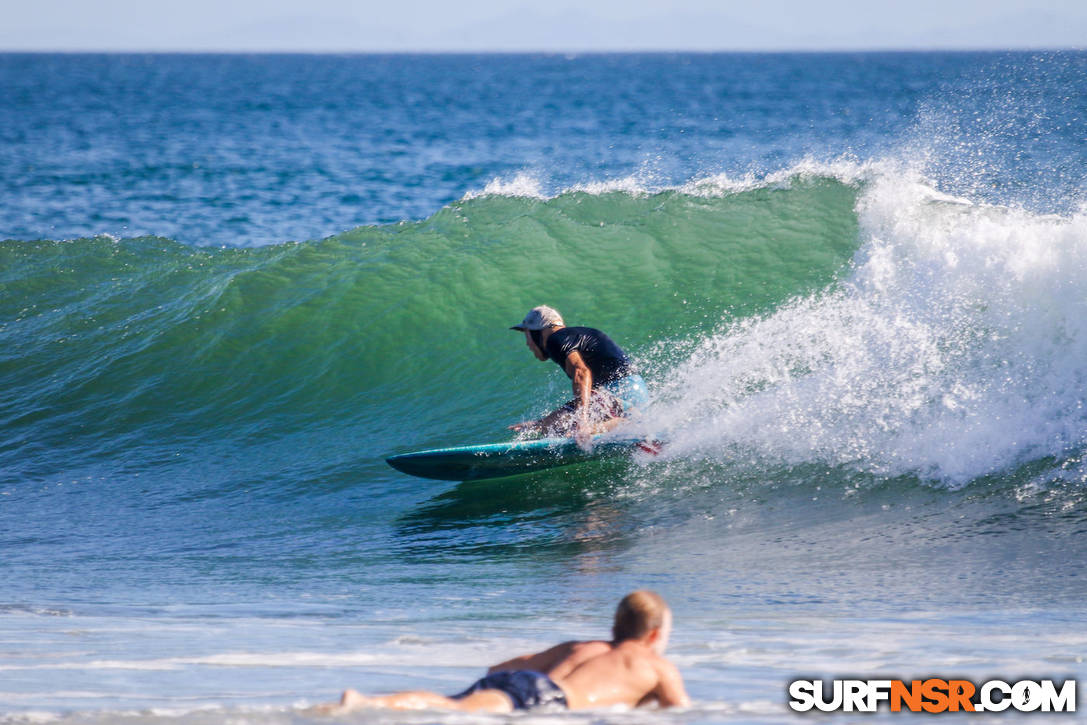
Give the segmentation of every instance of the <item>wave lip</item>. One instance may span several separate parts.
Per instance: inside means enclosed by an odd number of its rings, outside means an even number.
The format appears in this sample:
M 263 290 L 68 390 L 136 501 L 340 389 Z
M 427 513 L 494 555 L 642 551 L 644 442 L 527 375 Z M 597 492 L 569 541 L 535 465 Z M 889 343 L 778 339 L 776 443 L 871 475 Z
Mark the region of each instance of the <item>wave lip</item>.
M 495 177 L 480 190 L 470 190 L 461 197 L 462 202 L 491 196 L 543 200 L 555 199 L 567 195 L 581 193 L 597 196 L 616 193 L 637 197 L 673 192 L 693 197 L 711 198 L 727 196 L 760 189 L 787 189 L 796 182 L 810 182 L 818 180 L 831 180 L 850 186 L 857 186 L 878 176 L 905 172 L 909 166 L 889 159 L 861 161 L 848 157 L 844 157 L 829 161 L 806 158 L 787 167 L 768 173 L 747 172 L 739 176 L 725 172 L 698 176 L 678 184 L 663 184 L 653 182 L 651 174 L 642 173 L 606 180 L 581 182 L 552 192 L 546 191 L 546 182 L 537 175 L 523 171 L 507 177 Z

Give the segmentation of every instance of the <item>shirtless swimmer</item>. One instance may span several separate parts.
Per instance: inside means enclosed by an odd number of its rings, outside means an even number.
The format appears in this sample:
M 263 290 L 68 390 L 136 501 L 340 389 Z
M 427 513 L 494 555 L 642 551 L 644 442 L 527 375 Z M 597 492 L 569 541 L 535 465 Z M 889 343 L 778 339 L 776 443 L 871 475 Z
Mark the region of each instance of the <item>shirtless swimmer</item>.
M 582 709 L 625 705 L 633 707 L 655 703 L 662 707 L 687 706 L 690 702 L 678 670 L 663 655 L 671 631 L 672 613 L 660 595 L 648 590 L 638 590 L 624 597 L 615 614 L 611 641 L 574 641 L 563 643 L 539 653 L 514 658 L 491 667 L 486 675 L 462 693 L 449 697 L 430 692 L 412 691 L 380 696 L 365 696 L 351 689 L 344 692 L 339 705 L 324 706 L 326 712 L 339 713 L 364 708 L 378 707 L 398 709 L 444 709 L 503 713 L 514 710 L 547 709 Z

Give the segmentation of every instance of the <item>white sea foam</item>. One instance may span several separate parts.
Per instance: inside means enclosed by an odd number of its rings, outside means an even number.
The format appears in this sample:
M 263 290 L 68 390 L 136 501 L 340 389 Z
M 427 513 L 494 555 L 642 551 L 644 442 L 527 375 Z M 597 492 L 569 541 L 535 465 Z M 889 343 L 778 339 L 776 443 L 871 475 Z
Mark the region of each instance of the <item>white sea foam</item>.
M 482 191 L 469 191 L 463 196 L 464 200 L 487 196 L 502 196 L 544 199 L 548 198 L 543 189 L 543 184 L 541 180 L 527 173 L 522 172 L 509 179 L 497 178 L 491 180 Z
M 726 196 L 763 188 L 787 188 L 797 180 L 810 180 L 818 178 L 831 178 L 850 185 L 857 185 L 872 178 L 881 173 L 885 174 L 899 169 L 899 163 L 888 161 L 874 161 L 860 162 L 850 158 L 843 158 L 833 161 L 819 161 L 812 159 L 804 159 L 786 168 L 766 174 L 746 173 L 740 176 L 723 173 L 699 177 L 677 186 L 667 188 L 689 195 L 709 198 Z
M 43 607 L 38 607 L 19 604 L 0 604 L 0 615 L 22 615 L 44 617 L 68 617 L 72 616 L 72 612 L 66 609 Z
M 194 657 L 113 660 L 101 659 L 94 660 L 74 659 L 52 662 L 41 662 L 33 664 L 0 664 L 0 670 L 123 670 L 154 671 L 175 670 L 190 666 L 241 667 L 318 667 L 364 665 L 376 663 L 389 664 L 395 657 L 360 652 L 352 653 L 285 652 L 281 653 L 225 653 Z
M 420 666 L 461 667 L 466 662 L 484 662 L 494 655 L 494 643 L 481 641 L 446 643 L 413 637 L 398 637 L 383 646 L 365 651 L 332 652 L 312 651 L 252 652 L 225 652 L 181 657 L 113 659 L 87 657 L 84 653 L 68 653 L 61 659 L 59 655 L 51 661 L 19 662 L 0 662 L 0 671 L 55 670 L 108 670 L 167 671 L 198 667 L 247 668 L 317 668 L 371 666 L 415 667 Z M 502 643 L 511 653 L 542 648 L 546 643 L 532 640 L 514 639 Z
M 734 454 L 740 448 L 789 462 L 819 461 L 888 475 L 913 474 L 955 485 L 1040 457 L 1065 455 L 1087 444 L 1087 215 L 1047 216 L 1016 209 L 974 204 L 939 192 L 918 175 L 870 168 L 857 204 L 861 241 L 851 269 L 836 287 L 806 298 L 793 300 L 766 317 L 730 323 L 700 344 L 672 373 L 656 409 L 656 422 L 674 442 L 671 456 Z
M 880 173 L 885 174 L 900 167 L 899 163 L 884 160 L 863 162 L 846 157 L 831 161 L 804 159 L 788 167 L 769 173 L 746 172 L 740 175 L 722 173 L 700 176 L 679 184 L 656 183 L 652 174 L 640 173 L 614 179 L 579 183 L 559 189 L 547 190 L 545 180 L 526 172 L 520 172 L 511 177 L 495 177 L 481 190 L 468 191 L 461 200 L 468 200 L 489 196 L 501 196 L 549 200 L 570 193 L 583 193 L 597 196 L 614 193 L 623 193 L 633 196 L 643 196 L 670 191 L 707 198 L 728 196 L 761 188 L 788 188 L 794 181 L 818 178 L 831 178 L 847 184 L 858 184 Z

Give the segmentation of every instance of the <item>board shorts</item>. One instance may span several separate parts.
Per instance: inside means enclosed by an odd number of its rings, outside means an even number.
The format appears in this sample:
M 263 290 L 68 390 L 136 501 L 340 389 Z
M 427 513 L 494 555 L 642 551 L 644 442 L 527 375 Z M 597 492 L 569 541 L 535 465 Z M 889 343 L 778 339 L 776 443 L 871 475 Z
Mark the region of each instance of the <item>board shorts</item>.
M 604 383 L 601 387 L 609 392 L 620 402 L 624 415 L 630 416 L 634 411 L 644 409 L 649 403 L 649 397 L 646 385 L 642 377 L 636 373 Z
M 509 697 L 515 710 L 550 709 L 566 709 L 568 705 L 564 691 L 547 676 L 543 673 L 527 670 L 497 672 L 483 677 L 464 691 L 450 698 L 456 700 L 461 699 L 481 690 L 499 690 Z
M 616 418 L 627 417 L 647 406 L 649 402 L 648 390 L 640 375 L 634 374 L 610 381 L 592 389 L 590 396 L 588 416 L 591 421 L 597 423 Z M 574 399 L 564 404 L 561 409 L 573 413 L 579 409 L 580 399 Z

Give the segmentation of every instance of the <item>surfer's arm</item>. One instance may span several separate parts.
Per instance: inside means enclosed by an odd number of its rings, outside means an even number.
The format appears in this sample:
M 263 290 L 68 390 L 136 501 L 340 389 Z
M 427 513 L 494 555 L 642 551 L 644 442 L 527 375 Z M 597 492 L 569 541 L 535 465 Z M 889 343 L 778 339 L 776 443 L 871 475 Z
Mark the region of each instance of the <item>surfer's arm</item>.
M 592 375 L 591 371 L 577 351 L 573 351 L 568 354 L 565 367 L 567 374 L 571 377 L 574 396 L 579 401 L 578 416 L 579 424 L 584 432 L 589 430 L 589 415 L 592 386 Z

